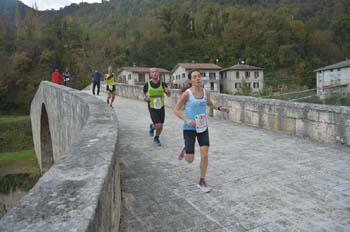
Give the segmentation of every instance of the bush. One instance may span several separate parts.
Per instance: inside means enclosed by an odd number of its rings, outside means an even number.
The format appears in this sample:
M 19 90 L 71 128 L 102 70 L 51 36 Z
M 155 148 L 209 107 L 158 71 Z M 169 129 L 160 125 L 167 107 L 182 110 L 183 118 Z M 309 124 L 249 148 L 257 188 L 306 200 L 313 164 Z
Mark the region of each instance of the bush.
M 31 59 L 28 58 L 26 53 L 24 52 L 17 52 L 13 55 L 12 60 L 16 71 L 23 72 L 30 70 L 31 68 L 32 63 Z
M 35 176 L 28 173 L 22 173 L 20 174 L 9 174 L 4 176 L 0 176 L 0 193 L 7 194 L 16 190 L 16 189 L 20 189 L 27 192 L 28 191 L 32 188 L 37 181 L 39 177 L 40 176 Z

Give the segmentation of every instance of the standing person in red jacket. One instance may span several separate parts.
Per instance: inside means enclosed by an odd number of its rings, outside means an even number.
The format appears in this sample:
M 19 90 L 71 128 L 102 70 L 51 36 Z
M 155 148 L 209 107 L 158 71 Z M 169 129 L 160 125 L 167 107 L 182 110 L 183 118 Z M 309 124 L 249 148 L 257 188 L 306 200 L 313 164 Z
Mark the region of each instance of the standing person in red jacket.
M 51 77 L 52 77 L 51 81 L 54 83 L 59 84 L 61 84 L 62 80 L 62 75 L 60 74 L 58 69 L 54 69 L 56 70 L 53 72 Z

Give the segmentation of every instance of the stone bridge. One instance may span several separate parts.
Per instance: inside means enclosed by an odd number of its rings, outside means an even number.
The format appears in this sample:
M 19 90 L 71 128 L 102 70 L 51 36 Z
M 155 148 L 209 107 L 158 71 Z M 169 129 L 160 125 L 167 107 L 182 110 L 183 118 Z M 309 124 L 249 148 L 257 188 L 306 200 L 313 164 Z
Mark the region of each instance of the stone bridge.
M 119 231 L 236 231 L 266 232 L 279 231 L 350 231 L 350 108 L 326 106 L 214 94 L 213 101 L 231 107 L 231 114 L 207 111 L 214 117 L 209 119 L 210 143 L 207 181 L 213 191 L 208 194 L 201 193 L 195 186 L 199 175 L 199 155 L 191 165 L 178 160 L 176 153 L 183 145 L 181 126 L 181 121 L 175 117 L 171 110 L 180 93 L 172 90 L 172 98 L 167 99 L 166 120 L 161 140 L 164 146 L 155 147 L 147 133 L 150 121 L 145 103 L 141 101 L 141 86 L 117 85 L 118 96 L 113 110 L 106 106 L 104 93 L 99 99 L 89 96 L 90 92 L 85 93 L 44 82 L 40 87 L 32 105 L 32 122 L 37 139 L 35 146 L 40 165 L 45 174 L 31 191 L 0 222 L 0 231 Z M 121 218 L 119 227 L 119 210 Z

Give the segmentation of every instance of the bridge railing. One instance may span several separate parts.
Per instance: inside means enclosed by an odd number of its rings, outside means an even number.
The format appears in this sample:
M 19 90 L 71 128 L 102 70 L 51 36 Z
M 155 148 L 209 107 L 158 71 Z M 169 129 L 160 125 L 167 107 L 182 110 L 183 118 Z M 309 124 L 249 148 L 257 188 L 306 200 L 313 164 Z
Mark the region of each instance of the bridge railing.
M 212 97 L 213 101 L 220 105 L 227 106 L 232 110 L 229 114 L 216 111 L 208 110 L 209 115 L 214 117 L 265 129 L 274 131 L 283 132 L 292 135 L 299 136 L 325 143 L 335 143 L 344 144 L 350 146 L 350 107 L 322 105 L 286 101 L 274 99 L 265 99 L 241 96 L 235 96 L 217 93 L 212 93 Z M 117 94 L 124 97 L 142 100 L 142 86 L 137 86 L 122 84 L 117 84 Z M 165 98 L 167 107 L 174 107 L 181 94 L 181 90 L 171 90 L 172 94 L 171 98 Z
M 118 126 L 116 113 L 103 102 L 89 94 L 47 82 L 42 82 L 38 89 L 31 106 L 31 117 L 33 128 L 33 136 L 36 154 L 43 172 L 45 173 L 27 195 L 22 198 L 0 221 L 0 232 L 11 231 L 22 232 L 33 231 L 37 232 L 58 231 L 118 231 L 121 205 L 120 176 L 117 155 Z

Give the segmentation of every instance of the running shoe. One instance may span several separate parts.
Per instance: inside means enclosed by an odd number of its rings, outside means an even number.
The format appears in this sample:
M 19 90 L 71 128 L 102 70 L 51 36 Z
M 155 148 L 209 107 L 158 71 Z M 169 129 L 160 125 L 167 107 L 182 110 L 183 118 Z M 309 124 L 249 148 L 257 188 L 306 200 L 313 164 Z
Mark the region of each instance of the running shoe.
M 197 185 L 197 186 L 201 191 L 205 193 L 209 193 L 211 190 L 207 185 L 204 179 L 201 179 Z
M 150 124 L 149 135 L 151 137 L 155 136 L 154 135 L 154 131 L 153 124 Z
M 153 140 L 154 145 L 161 146 L 161 142 L 160 142 L 159 138 L 154 138 L 154 142 Z
M 181 160 L 184 158 L 185 152 L 185 147 L 181 149 L 178 153 L 178 159 Z

